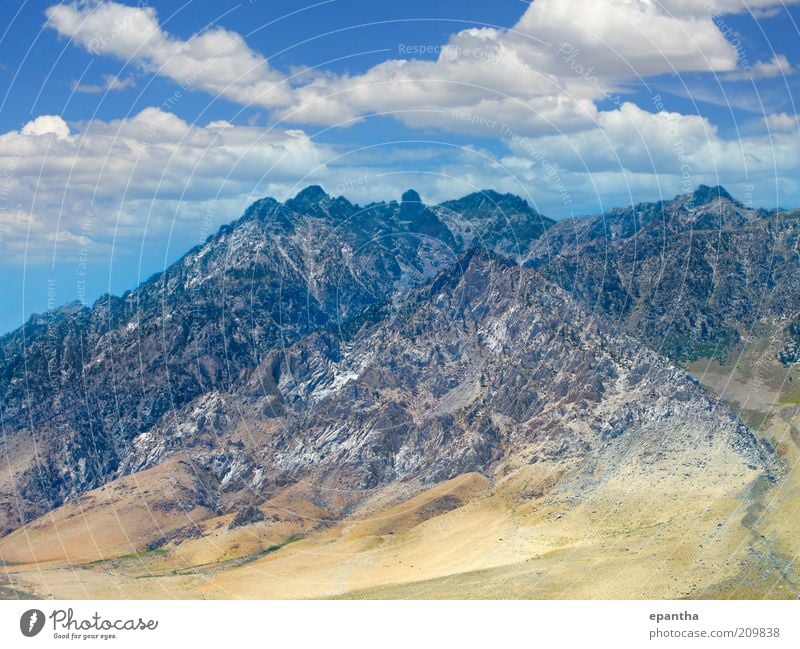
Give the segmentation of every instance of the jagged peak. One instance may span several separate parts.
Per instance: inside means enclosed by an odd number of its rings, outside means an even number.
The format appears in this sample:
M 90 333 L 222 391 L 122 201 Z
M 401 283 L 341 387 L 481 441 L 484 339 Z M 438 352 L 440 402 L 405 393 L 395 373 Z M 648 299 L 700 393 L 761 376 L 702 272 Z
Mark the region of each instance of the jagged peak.
M 294 198 L 294 200 L 301 200 L 305 201 L 308 200 L 319 201 L 329 197 L 329 196 L 320 185 L 309 185 L 300 191 Z
M 697 188 L 691 195 L 691 199 L 695 204 L 700 205 L 705 204 L 717 199 L 723 199 L 728 201 L 735 202 L 732 196 L 720 185 L 712 187 L 707 185 L 701 184 Z
M 79 300 L 76 299 L 54 308 L 43 312 L 32 313 L 29 317 L 24 326 L 31 326 L 56 323 L 69 317 L 84 311 L 89 313 L 89 307 Z M 20 328 L 3 335 L 3 338 L 20 330 Z
M 418 192 L 412 189 L 409 189 L 401 195 L 400 211 L 400 215 L 405 218 L 417 218 L 429 212 L 427 205 L 424 204 Z
M 341 218 L 350 214 L 354 205 L 342 196 L 333 197 L 326 193 L 320 185 L 312 185 L 303 189 L 293 198 L 286 201 L 285 205 L 291 210 L 300 214 L 306 214 L 322 218 Z
M 257 200 L 247 207 L 243 215 L 236 221 L 222 225 L 217 234 L 222 234 L 229 231 L 238 224 L 254 218 L 264 218 L 265 214 L 270 214 L 276 210 L 280 205 L 278 201 L 271 197 L 265 197 Z M 215 235 L 210 235 L 209 240 L 213 239 Z
M 290 207 L 297 206 L 317 205 L 330 197 L 320 185 L 311 185 L 306 187 L 296 194 L 293 198 L 286 201 L 286 205 Z
M 679 194 L 671 199 L 662 198 L 658 201 L 645 201 L 624 207 L 615 207 L 603 212 L 605 216 L 627 214 L 632 210 L 639 212 L 650 210 L 663 210 L 677 207 L 690 208 L 697 208 L 711 203 L 718 199 L 740 206 L 742 205 L 721 185 L 711 186 L 702 184 L 689 194 Z
M 625 213 L 631 209 L 637 209 L 637 210 L 654 207 L 660 209 L 678 205 L 684 205 L 692 207 L 698 207 L 709 204 L 715 200 L 720 199 L 736 204 L 740 204 L 725 188 L 719 185 L 713 187 L 703 184 L 699 184 L 696 189 L 689 193 L 676 195 L 673 199 L 663 198 L 657 201 L 645 201 L 630 205 L 627 207 L 615 207 L 608 210 L 605 214 Z
M 469 207 L 479 208 L 488 205 L 492 207 L 504 208 L 512 208 L 524 212 L 535 214 L 536 212 L 525 199 L 515 194 L 509 193 L 501 193 L 492 189 L 485 189 L 471 193 L 460 198 L 442 202 L 441 206 L 451 209 Z
M 422 200 L 418 192 L 413 189 L 409 189 L 403 193 L 401 197 L 401 204 L 405 204 L 409 203 L 416 204 L 422 204 Z

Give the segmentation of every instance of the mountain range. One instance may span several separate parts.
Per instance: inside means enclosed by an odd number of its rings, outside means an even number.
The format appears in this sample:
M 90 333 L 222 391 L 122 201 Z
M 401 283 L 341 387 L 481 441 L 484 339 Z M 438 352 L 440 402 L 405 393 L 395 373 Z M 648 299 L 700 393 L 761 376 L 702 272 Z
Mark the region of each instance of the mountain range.
M 0 556 L 7 562 L 109 560 L 128 551 L 186 552 L 212 536 L 227 548 L 224 561 L 271 554 L 300 536 L 325 535 L 366 515 L 372 521 L 426 493 L 437 494 L 415 513 L 412 529 L 467 511 L 473 502 L 495 502 L 504 484 L 513 485 L 513 507 L 620 507 L 640 501 L 645 491 L 653 498 L 735 501 L 754 508 L 762 490 L 786 480 L 786 453 L 730 394 L 705 380 L 711 366 L 735 368 L 753 341 L 766 341 L 761 356 L 785 389 L 800 351 L 800 290 L 797 273 L 800 212 L 748 208 L 720 187 L 700 187 L 690 195 L 556 222 L 538 213 L 519 197 L 488 190 L 429 206 L 411 189 L 396 201 L 358 206 L 312 185 L 284 204 L 266 197 L 166 269 L 122 296 L 104 295 L 90 307 L 75 303 L 31 318 L 23 327 L 0 338 L 0 392 L 6 469 L 0 475 Z M 90 538 L 70 527 L 83 511 L 106 511 L 110 502 L 122 535 L 86 556 L 51 542 L 54 528 L 61 538 Z M 237 549 L 246 530 L 260 530 L 249 554 Z M 446 490 L 469 479 L 469 494 Z M 351 586 L 323 591 L 323 595 L 353 591 Z M 286 538 L 262 547 L 276 533 Z M 449 575 L 447 562 L 433 572 Z

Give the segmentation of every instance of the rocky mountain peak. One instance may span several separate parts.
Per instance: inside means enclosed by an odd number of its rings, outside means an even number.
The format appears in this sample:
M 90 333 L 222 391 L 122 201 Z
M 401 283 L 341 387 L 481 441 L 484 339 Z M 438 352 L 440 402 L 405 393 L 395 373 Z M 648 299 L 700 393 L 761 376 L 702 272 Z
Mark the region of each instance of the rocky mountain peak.
M 730 194 L 721 186 L 712 187 L 702 184 L 691 194 L 692 202 L 697 206 L 704 205 L 716 200 L 719 199 L 734 203 L 736 202 Z
M 352 215 L 355 206 L 350 203 L 346 198 L 340 196 L 335 198 L 329 195 L 319 185 L 311 185 L 302 190 L 295 197 L 284 202 L 287 207 L 298 215 L 338 220 L 344 219 Z
M 402 194 L 400 205 L 395 217 L 398 224 L 403 228 L 414 234 L 435 239 L 451 247 L 455 245 L 451 231 L 439 217 L 436 212 L 423 203 L 419 193 L 412 188 Z
M 705 185 L 700 185 L 693 193 L 686 196 L 677 198 L 669 204 L 669 210 L 678 225 L 695 230 L 721 230 L 744 227 L 761 221 L 766 214 L 763 210 L 758 210 L 746 206 L 734 198 L 721 186 L 710 187 Z
M 295 212 L 305 214 L 322 215 L 327 213 L 327 209 L 331 202 L 331 198 L 319 185 L 312 185 L 303 189 L 294 197 L 286 201 L 285 205 Z
M 502 194 L 490 188 L 472 193 L 461 198 L 443 203 L 442 205 L 456 211 L 500 210 L 504 212 L 519 212 L 527 214 L 535 214 L 535 210 L 530 207 L 526 200 L 514 194 L 508 193 Z
M 409 189 L 402 194 L 401 201 L 401 205 L 408 206 L 414 206 L 412 205 L 421 206 L 422 204 L 422 200 L 418 192 L 412 189 Z
M 482 190 L 455 200 L 446 201 L 435 208 L 441 219 L 445 222 L 464 248 L 480 246 L 493 250 L 505 256 L 519 260 L 525 257 L 531 243 L 540 238 L 543 233 L 553 225 L 554 221 L 537 213 L 524 199 L 512 194 L 501 194 L 493 190 Z
M 292 199 L 291 199 L 286 203 L 292 202 L 302 204 L 313 204 L 318 203 L 330 197 L 320 185 L 310 185 L 302 190 Z
M 427 206 L 423 203 L 419 193 L 411 188 L 402 194 L 399 212 L 400 218 L 410 219 L 414 219 L 429 211 Z
M 210 395 L 237 392 L 240 381 L 274 353 L 301 342 L 298 353 L 313 349 L 310 336 L 333 330 L 360 349 L 382 355 L 381 363 L 356 355 L 347 367 L 328 352 L 317 369 L 337 364 L 330 386 L 375 387 L 346 377 L 363 375 L 361 361 L 385 382 L 395 362 L 381 347 L 396 336 L 396 322 L 380 329 L 383 340 L 361 337 L 399 310 L 428 327 L 425 313 L 441 312 L 433 324 L 443 326 L 425 339 L 431 358 L 463 349 L 447 382 L 431 360 L 421 364 L 437 370 L 423 379 L 433 386 L 432 404 L 450 382 L 457 384 L 459 363 L 485 355 L 485 346 L 512 348 L 517 357 L 527 352 L 525 346 L 547 343 L 546 333 L 563 319 L 567 295 L 545 298 L 543 276 L 584 303 L 625 321 L 624 328 L 675 358 L 688 357 L 731 338 L 735 323 L 747 322 L 740 305 L 756 304 L 764 286 L 781 286 L 771 314 L 796 313 L 795 264 L 770 265 L 771 231 L 743 228 L 740 238 L 720 243 L 715 206 L 708 209 L 708 225 L 682 211 L 686 226 L 673 219 L 676 203 L 659 203 L 556 224 L 535 212 L 521 198 L 488 190 L 437 206 L 425 206 L 416 190 L 403 193 L 402 202 L 378 203 L 359 212 L 345 198 L 332 198 L 314 185 L 283 204 L 267 197 L 254 203 L 240 220 L 224 227 L 163 272 L 121 298 L 106 296 L 90 308 L 62 309 L 54 320 L 34 321 L 0 339 L 0 393 L 5 427 L 19 439 L 19 469 L 12 482 L 30 505 L 8 519 L 13 526 L 110 479 L 125 467 L 134 440 L 150 434 L 157 443 L 172 439 L 164 430 L 180 410 Z M 724 189 L 699 188 L 701 195 L 715 195 L 731 208 L 724 213 L 758 214 L 726 199 Z M 406 330 L 396 358 L 414 359 L 414 328 Z M 466 316 L 476 320 L 453 334 L 448 351 L 438 338 Z M 501 447 L 478 434 L 476 456 L 484 459 Z M 513 395 L 525 376 L 515 376 L 508 390 L 498 361 L 496 388 Z M 293 370 L 275 374 L 271 365 L 262 373 L 270 381 L 299 374 Z M 43 452 L 33 459 L 23 451 L 33 444 L 32 429 Z M 677 303 L 693 305 L 682 321 L 675 316 Z M 383 402 L 374 403 L 380 417 L 395 418 Z M 521 270 L 516 264 L 526 258 L 541 274 Z M 419 370 L 412 362 L 402 361 L 412 381 Z M 691 290 L 684 287 L 685 267 L 690 268 Z M 538 257 L 528 253 L 537 241 L 543 248 Z M 422 306 L 448 302 L 450 311 Z M 702 234 L 686 242 L 688 226 Z M 520 285 L 528 286 L 524 301 L 517 298 Z M 480 381 L 463 389 L 483 391 Z M 533 312 L 526 304 L 545 299 Z M 788 251 L 789 234 L 778 242 Z M 517 311 L 512 326 L 503 318 Z M 309 385 L 316 384 L 317 372 L 310 372 Z M 89 455 L 95 459 L 90 466 L 80 462 Z M 138 381 L 144 366 L 149 381 Z M 544 385 L 540 399 L 552 397 Z M 464 309 L 464 300 L 480 308 Z M 479 314 L 494 312 L 489 321 Z M 752 262 L 740 265 L 743 254 Z

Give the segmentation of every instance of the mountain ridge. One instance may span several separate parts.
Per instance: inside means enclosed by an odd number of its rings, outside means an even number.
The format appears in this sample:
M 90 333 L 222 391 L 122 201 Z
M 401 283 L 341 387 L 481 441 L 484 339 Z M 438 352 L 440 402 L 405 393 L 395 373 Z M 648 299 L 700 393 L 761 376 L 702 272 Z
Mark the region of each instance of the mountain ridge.
M 399 204 L 395 201 L 373 202 L 362 207 L 350 201 L 343 195 L 335 196 L 329 194 L 319 185 L 309 185 L 282 203 L 276 199 L 268 196 L 255 200 L 240 217 L 220 226 L 215 233 L 210 234 L 205 240 L 192 247 L 171 263 L 170 267 L 181 262 L 187 256 L 198 251 L 221 235 L 230 232 L 243 222 L 265 212 L 265 207 L 276 209 L 281 206 L 309 208 L 315 209 L 320 202 L 351 206 L 357 210 L 364 210 L 386 205 Z M 525 199 L 516 194 L 502 193 L 492 189 L 483 189 L 466 195 L 457 199 L 450 199 L 430 206 L 436 208 L 457 206 L 472 203 L 498 205 L 506 203 L 514 205 L 531 215 L 541 217 L 547 225 L 597 218 L 596 214 L 587 214 L 559 219 L 554 219 L 541 215 L 532 208 Z M 95 299 L 90 305 L 78 300 L 74 300 L 47 311 L 32 313 L 23 325 L 0 335 L 0 343 L 7 336 L 26 326 L 71 306 L 92 309 L 98 304 L 109 299 L 123 298 L 143 284 L 154 281 L 163 275 L 166 269 L 152 273 L 135 287 L 124 290 L 121 295 L 104 294 Z M 735 199 L 721 186 L 712 187 L 701 184 L 692 194 L 679 194 L 670 199 L 633 204 L 624 208 L 613 208 L 606 213 L 611 213 L 649 206 L 656 206 L 672 202 L 678 199 L 700 197 L 701 204 L 707 201 L 708 196 L 720 196 L 741 206 L 740 202 Z M 791 210 L 771 210 L 757 209 L 756 211 L 767 215 L 784 212 L 791 212 Z M 423 204 L 418 192 L 413 190 L 407 190 L 416 194 L 416 202 Z
M 597 488 L 597 480 L 627 464 L 643 462 L 643 448 L 693 448 L 701 455 L 714 446 L 739 456 L 742 462 L 771 472 L 771 455 L 742 423 L 686 374 L 592 315 L 536 271 L 524 268 L 492 252 L 471 250 L 445 271 L 415 290 L 397 312 L 367 325 L 349 342 L 321 329 L 267 355 L 259 366 L 226 389 L 205 392 L 134 438 L 119 455 L 119 472 L 113 471 L 108 478 L 151 470 L 177 453 L 188 457 L 195 473 L 204 476 L 196 505 L 224 512 L 275 496 L 287 485 L 306 482 L 316 486 L 318 502 L 335 511 L 358 503 L 362 495 L 393 481 L 415 479 L 431 485 L 475 470 L 490 476 L 540 462 L 589 464 L 570 479 L 584 491 Z M 328 500 L 345 489 L 350 494 L 337 506 Z
M 0 338 L 0 378 L 4 426 L 17 431 L 19 472 L 9 475 L 0 488 L 7 499 L 22 502 L 23 521 L 102 483 L 121 469 L 145 466 L 127 458 L 131 443 L 205 395 L 225 393 L 260 366 L 274 350 L 284 350 L 314 332 L 334 331 L 345 339 L 393 316 L 412 292 L 460 260 L 467 250 L 486 248 L 515 265 L 523 261 L 585 304 L 592 305 L 591 285 L 575 285 L 575 277 L 536 256 L 544 241 L 563 256 L 570 251 L 567 239 L 559 237 L 568 226 L 545 219 L 516 196 L 482 191 L 436 206 L 426 206 L 412 189 L 398 202 L 373 203 L 362 208 L 341 197 L 332 198 L 317 186 L 310 186 L 283 204 L 269 197 L 253 203 L 238 220 L 228 224 L 166 269 L 119 297 L 105 295 L 90 307 L 69 306 L 50 317 L 32 318 L 26 327 Z M 722 189 L 698 188 L 707 204 L 742 211 Z M 213 398 L 202 416 L 209 421 L 224 421 Z M 28 443 L 46 452 L 31 459 L 25 449 Z M 635 328 L 620 322 L 620 330 L 638 335 Z M 683 216 L 683 202 L 675 210 Z

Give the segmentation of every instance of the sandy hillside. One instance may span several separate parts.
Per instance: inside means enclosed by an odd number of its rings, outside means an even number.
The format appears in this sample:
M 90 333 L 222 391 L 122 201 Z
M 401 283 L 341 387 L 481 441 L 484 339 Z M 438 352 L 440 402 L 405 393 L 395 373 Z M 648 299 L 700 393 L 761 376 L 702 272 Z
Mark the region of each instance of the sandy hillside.
M 720 472 L 710 472 L 700 495 L 688 486 L 700 483 L 699 475 L 662 476 L 654 485 L 652 476 L 638 480 L 635 471 L 618 473 L 582 502 L 575 503 L 562 488 L 570 481 L 570 467 L 535 466 L 517 470 L 493 484 L 478 474 L 465 475 L 423 491 L 401 503 L 382 507 L 389 496 L 376 495 L 348 520 L 330 525 L 314 508 L 286 517 L 285 512 L 299 509 L 299 503 L 265 504 L 266 520 L 230 530 L 231 516 L 209 517 L 202 524 L 203 536 L 170 542 L 148 553 L 140 544 L 134 552 L 113 534 L 117 555 L 104 549 L 101 560 L 82 561 L 74 550 L 69 561 L 9 566 L 6 580 L 16 588 L 42 597 L 159 598 L 479 597 L 587 598 L 696 597 L 712 591 L 718 596 L 796 597 L 796 582 L 777 571 L 776 554 L 765 553 L 761 533 L 780 537 L 790 553 L 789 523 L 778 525 L 779 515 L 756 526 L 752 513 L 791 502 L 792 493 L 775 497 L 775 489 L 797 489 L 794 479 L 783 487 L 762 484 L 756 471 L 734 471 L 720 462 Z M 45 526 L 32 530 L 33 548 L 48 545 L 34 534 L 49 535 Z M 24 557 L 20 552 L 3 556 L 6 561 Z M 107 517 L 100 507 L 86 515 Z M 68 539 L 83 547 L 83 539 L 77 534 Z M 60 522 L 67 514 L 59 510 L 53 520 Z M 273 512 L 284 512 L 283 519 L 272 520 Z M 747 579 L 748 591 L 741 590 L 741 579 Z
M 319 483 L 295 483 L 261 505 L 255 519 L 236 526 L 234 512 L 222 515 L 203 507 L 180 507 L 196 501 L 203 482 L 179 456 L 154 468 L 114 481 L 0 539 L 0 560 L 6 563 L 0 585 L 0 595 L 70 598 L 361 598 L 797 598 L 800 584 L 795 564 L 800 548 L 796 531 L 800 522 L 800 415 L 794 387 L 797 379 L 776 363 L 745 357 L 739 365 L 697 364 L 689 369 L 710 388 L 720 393 L 776 451 L 779 461 L 773 475 L 746 463 L 726 443 L 712 438 L 690 445 L 683 433 L 618 442 L 589 462 L 568 459 L 519 465 L 510 461 L 491 478 L 472 472 L 433 486 L 410 481 L 375 490 L 355 506 L 330 505 L 342 499 L 332 492 L 321 498 Z

